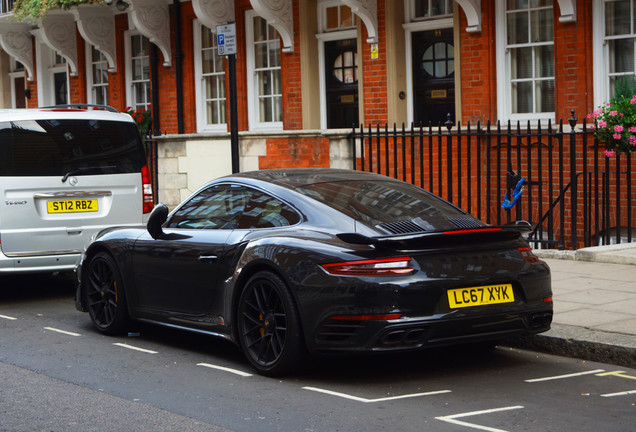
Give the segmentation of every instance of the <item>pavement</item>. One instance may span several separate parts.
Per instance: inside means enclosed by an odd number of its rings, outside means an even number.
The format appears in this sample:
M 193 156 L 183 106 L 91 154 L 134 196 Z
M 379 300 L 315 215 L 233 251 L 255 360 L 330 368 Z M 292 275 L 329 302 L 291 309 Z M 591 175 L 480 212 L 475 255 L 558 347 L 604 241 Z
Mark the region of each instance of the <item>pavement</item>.
M 541 334 L 510 341 L 509 345 L 532 349 L 553 354 L 618 365 L 625 367 L 636 368 L 636 242 L 584 248 L 576 251 L 538 250 L 533 251 L 550 266 L 552 273 L 552 284 L 554 307 L 554 316 L 551 330 Z

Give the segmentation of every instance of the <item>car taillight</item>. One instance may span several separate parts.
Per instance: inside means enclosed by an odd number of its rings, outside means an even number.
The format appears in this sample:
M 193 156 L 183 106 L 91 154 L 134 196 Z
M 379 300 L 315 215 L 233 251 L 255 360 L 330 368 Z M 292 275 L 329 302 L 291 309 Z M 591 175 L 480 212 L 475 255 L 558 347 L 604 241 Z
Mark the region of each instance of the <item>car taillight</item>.
M 410 265 L 411 257 L 398 257 L 392 258 L 369 260 L 354 261 L 337 263 L 325 264 L 321 266 L 329 273 L 338 275 L 359 276 L 384 276 L 403 275 L 411 273 L 414 269 Z
M 145 214 L 151 212 L 154 206 L 153 192 L 152 187 L 148 166 L 147 165 L 141 168 L 142 186 L 142 193 L 143 213 Z
M 527 262 L 531 263 L 535 263 L 539 261 L 539 258 L 535 255 L 534 254 L 531 247 L 520 247 L 518 249 L 522 256 Z

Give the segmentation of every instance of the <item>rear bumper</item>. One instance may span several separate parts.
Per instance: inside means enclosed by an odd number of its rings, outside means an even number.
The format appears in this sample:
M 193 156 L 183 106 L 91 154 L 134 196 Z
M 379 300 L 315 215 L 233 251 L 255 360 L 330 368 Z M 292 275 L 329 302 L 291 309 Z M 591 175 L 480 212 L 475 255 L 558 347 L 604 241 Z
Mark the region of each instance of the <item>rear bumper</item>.
M 317 352 L 372 352 L 414 350 L 431 347 L 492 340 L 500 340 L 511 336 L 535 334 L 549 330 L 552 320 L 553 312 L 551 307 L 514 313 L 503 313 L 485 316 L 463 317 L 431 317 L 424 319 L 401 319 L 386 321 L 346 321 L 326 320 L 316 331 L 310 350 Z
M 80 257 L 80 253 L 70 254 L 50 255 L 22 257 L 16 258 L 6 256 L 0 252 L 0 273 L 50 273 L 62 271 L 73 271 L 79 262 Z

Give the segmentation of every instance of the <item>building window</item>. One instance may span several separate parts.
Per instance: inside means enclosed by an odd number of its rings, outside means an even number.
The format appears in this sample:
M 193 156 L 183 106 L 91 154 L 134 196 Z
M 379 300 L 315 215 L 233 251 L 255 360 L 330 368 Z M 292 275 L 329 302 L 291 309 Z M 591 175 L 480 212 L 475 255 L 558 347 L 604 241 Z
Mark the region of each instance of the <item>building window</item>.
M 322 8 L 322 28 L 323 32 L 348 30 L 356 28 L 356 17 L 349 7 L 345 6 L 325 4 Z
M 103 53 L 92 46 L 88 48 L 88 82 L 90 103 L 104 105 L 108 105 L 109 78 L 108 71 L 108 63 L 106 58 Z
M 504 38 L 498 49 L 498 57 L 506 60 L 498 64 L 498 82 L 505 87 L 499 87 L 500 99 L 500 116 L 509 119 L 546 119 L 554 117 L 555 105 L 555 97 L 553 21 L 553 0 L 532 0 L 528 1 L 516 0 L 499 0 L 497 4 L 503 19 L 499 21 L 498 34 Z
M 411 18 L 414 20 L 451 15 L 452 15 L 452 0 L 410 0 Z
M 281 57 L 280 38 L 276 30 L 260 17 L 248 12 L 247 27 L 248 59 L 248 75 L 249 79 L 248 88 L 251 103 L 249 107 L 250 129 L 267 128 L 282 128 L 282 97 L 281 74 Z
M 148 109 L 151 104 L 150 83 L 149 52 L 149 39 L 142 35 L 136 34 L 130 36 L 128 50 L 130 54 L 126 56 L 129 60 L 129 65 L 127 73 L 130 91 L 128 97 L 128 105 L 134 109 Z
M 195 38 L 195 61 L 197 109 L 198 131 L 227 131 L 226 106 L 225 57 L 218 55 L 217 36 L 215 32 L 196 21 L 194 30 Z
M 604 5 L 605 29 L 603 41 L 607 51 L 607 72 L 606 85 L 609 90 L 608 99 L 616 96 L 618 83 L 619 89 L 627 84 L 633 86 L 635 71 L 635 53 L 634 48 L 636 41 L 636 31 L 634 21 L 636 17 L 635 11 L 636 5 L 633 0 L 622 0 L 618 1 L 606 1 Z

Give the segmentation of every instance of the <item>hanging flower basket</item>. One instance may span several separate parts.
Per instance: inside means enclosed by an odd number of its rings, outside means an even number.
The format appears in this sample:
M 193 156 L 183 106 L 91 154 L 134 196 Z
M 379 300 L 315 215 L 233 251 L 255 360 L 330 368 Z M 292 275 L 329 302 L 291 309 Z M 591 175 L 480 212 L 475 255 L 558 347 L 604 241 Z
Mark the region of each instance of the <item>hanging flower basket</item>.
M 133 109 L 129 106 L 125 112 L 131 116 L 135 122 L 142 136 L 146 136 L 150 129 L 152 121 L 152 113 L 149 105 L 148 109 Z
M 636 151 L 636 94 L 630 97 L 620 96 L 594 110 L 593 113 L 587 115 L 588 119 L 594 121 L 590 127 L 593 131 L 595 137 L 600 142 L 604 143 L 605 147 L 605 156 L 610 157 L 620 154 L 629 154 Z

